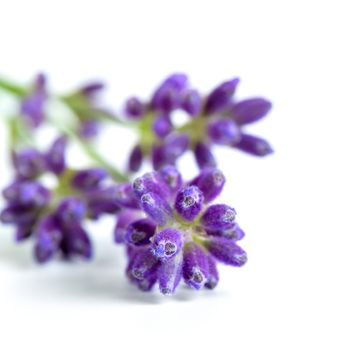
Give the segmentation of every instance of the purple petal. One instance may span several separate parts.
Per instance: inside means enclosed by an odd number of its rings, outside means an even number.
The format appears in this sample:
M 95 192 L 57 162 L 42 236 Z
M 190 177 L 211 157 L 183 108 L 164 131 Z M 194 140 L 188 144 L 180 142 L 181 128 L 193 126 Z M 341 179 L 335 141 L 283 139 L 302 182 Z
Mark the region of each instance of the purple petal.
M 154 193 L 150 192 L 143 195 L 140 200 L 141 202 L 141 206 L 144 212 L 153 220 L 159 225 L 164 225 L 169 222 L 173 220 L 172 210 L 167 202 L 161 197 Z
M 73 177 L 72 176 L 71 184 L 73 187 L 82 191 L 91 190 L 97 188 L 102 181 L 107 178 L 108 174 L 106 170 L 102 168 L 90 168 L 85 170 L 77 171 Z
M 202 102 L 201 97 L 198 91 L 196 90 L 187 90 L 184 94 L 182 102 L 182 109 L 186 111 L 190 116 L 196 116 L 200 113 L 201 109 Z
M 246 134 L 242 134 L 241 139 L 238 143 L 234 145 L 234 147 L 252 155 L 259 156 L 265 156 L 270 154 L 274 152 L 270 145 L 267 141 L 261 138 L 251 135 Z
M 183 276 L 186 283 L 190 286 L 195 289 L 201 289 L 207 281 L 209 275 L 208 266 L 208 256 L 201 247 L 197 244 L 193 242 L 190 242 L 185 245 L 184 250 L 184 255 Z
M 45 156 L 46 165 L 48 169 L 49 170 L 54 173 L 58 175 L 60 175 L 64 172 L 65 168 L 65 154 L 67 146 L 67 139 L 65 136 L 61 136 L 56 139 L 51 146 Z
M 201 218 L 201 223 L 205 229 L 212 230 L 224 230 L 232 228 L 234 226 L 234 222 L 236 215 L 236 211 L 232 208 L 227 205 L 223 204 L 215 204 L 209 207 L 208 207 Z
M 214 237 L 208 242 L 207 242 L 206 246 L 210 253 L 218 260 L 226 264 L 234 266 L 239 267 L 243 266 L 247 261 L 247 256 L 246 252 L 233 241 L 233 240 L 222 237 Z
M 205 282 L 205 287 L 208 289 L 214 289 L 217 285 L 219 281 L 219 275 L 216 264 L 215 260 L 209 255 L 208 258 L 208 276 L 206 284 Z
M 129 224 L 126 230 L 125 237 L 125 241 L 129 243 L 137 246 L 149 244 L 150 242 L 150 238 L 154 235 L 156 227 L 153 221 L 145 218 L 144 219 L 140 219 L 133 222 Z
M 218 236 L 223 237 L 236 241 L 243 239 L 245 235 L 244 231 L 243 231 L 237 223 L 236 221 L 233 226 L 233 227 L 230 228 L 225 230 L 206 230 L 207 234 L 211 236 Z
M 13 152 L 13 163 L 16 170 L 17 174 L 20 178 L 29 179 L 37 177 L 44 171 L 45 165 L 44 159 L 41 153 L 35 149 L 31 148 L 27 148 L 22 150 L 18 152 Z
M 123 243 L 125 242 L 125 238 L 126 230 L 130 223 L 134 221 L 139 218 L 140 215 L 138 211 L 134 210 L 122 210 L 117 216 L 117 221 L 114 230 L 114 239 L 115 243 Z
M 198 216 L 202 209 L 203 205 L 204 198 L 203 194 L 200 189 L 196 186 L 188 186 L 179 191 L 176 197 L 175 202 L 175 208 L 177 212 L 184 220 L 188 221 L 192 221 Z
M 160 138 L 163 138 L 169 134 L 172 130 L 172 126 L 173 127 L 170 119 L 168 115 L 158 115 L 154 120 L 152 124 L 152 127 L 154 134 Z
M 135 145 L 131 152 L 129 156 L 128 166 L 128 170 L 132 172 L 138 172 L 141 167 L 143 159 L 143 155 L 142 150 L 139 144 L 138 144 L 136 145 Z
M 239 82 L 239 78 L 236 78 L 229 81 L 224 82 L 217 87 L 208 95 L 204 110 L 208 116 L 209 115 L 225 110 L 230 104 L 232 98 L 236 90 L 237 86 Z
M 191 181 L 190 185 L 196 185 L 202 192 L 206 203 L 210 202 L 216 198 L 221 192 L 224 186 L 226 180 L 224 174 L 218 169 L 213 168 L 211 169 L 206 169 L 202 170 L 200 174 L 195 179 Z
M 86 205 L 81 199 L 73 197 L 69 197 L 62 200 L 59 204 L 56 211 L 58 217 L 63 225 L 68 226 L 76 225 L 81 222 L 84 218 L 86 213 Z
M 183 262 L 183 256 L 181 251 L 180 253 L 170 259 L 161 261 L 158 269 L 158 273 L 159 287 L 162 294 L 166 295 L 170 295 L 174 293 L 181 280 L 182 276 Z
M 230 110 L 230 114 L 238 125 L 243 125 L 255 122 L 261 119 L 267 115 L 270 110 L 271 110 L 272 106 L 271 102 L 263 98 L 250 98 L 252 99 L 247 99 L 234 104 L 233 105 Z
M 124 109 L 125 111 L 126 116 L 130 118 L 131 119 L 138 119 L 142 117 L 145 113 L 146 111 L 146 107 L 144 103 L 142 103 L 142 101 L 136 97 L 131 97 L 126 101 Z
M 178 230 L 173 228 L 166 228 L 155 235 L 153 239 L 152 246 L 151 244 L 153 254 L 159 259 L 164 260 L 172 258 L 182 249 L 183 243 L 183 237 L 182 233 Z
M 212 153 L 209 146 L 207 144 L 200 142 L 199 141 L 195 147 L 194 152 L 194 153 L 197 164 L 198 165 L 200 169 L 216 167 L 217 164 L 213 154 Z
M 167 185 L 173 195 L 175 193 L 181 188 L 182 184 L 182 178 L 181 174 L 177 169 L 176 167 L 171 165 L 167 165 L 160 169 L 159 174 Z

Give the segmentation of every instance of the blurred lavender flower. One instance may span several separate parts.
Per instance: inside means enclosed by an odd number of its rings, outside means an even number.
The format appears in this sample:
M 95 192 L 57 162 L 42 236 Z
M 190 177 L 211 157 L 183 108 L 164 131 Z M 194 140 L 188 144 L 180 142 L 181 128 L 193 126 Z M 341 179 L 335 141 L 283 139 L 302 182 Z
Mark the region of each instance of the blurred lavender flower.
M 219 277 L 216 265 L 217 261 L 237 267 L 244 265 L 247 260 L 247 254 L 237 245 L 237 241 L 243 238 L 244 234 L 235 221 L 236 213 L 232 207 L 224 204 L 210 204 L 221 192 L 225 182 L 225 178 L 222 172 L 215 168 L 205 169 L 195 178 L 188 183 L 184 183 L 178 170 L 172 166 L 167 166 L 157 172 L 147 173 L 133 181 L 134 193 L 129 193 L 130 198 L 137 198 L 144 214 L 148 217 L 135 220 L 129 213 L 126 218 L 122 217 L 118 220 L 116 229 L 118 233 L 116 241 L 126 243 L 129 260 L 126 273 L 130 280 L 142 290 L 150 290 L 158 280 L 160 291 L 164 294 L 173 294 L 182 278 L 190 287 L 196 289 L 206 288 L 212 289 L 217 285 Z
M 97 168 L 91 168 L 75 171 L 66 167 L 65 153 L 67 146 L 67 138 L 61 135 L 52 144 L 46 152 L 41 152 L 33 148 L 13 152 L 13 162 L 15 170 L 15 177 L 12 183 L 3 190 L 3 196 L 6 202 L 6 207 L 0 212 L 0 219 L 2 223 L 14 225 L 16 229 L 15 241 L 22 241 L 32 236 L 35 242 L 34 252 L 37 262 L 42 263 L 49 261 L 58 254 L 66 258 L 77 256 L 87 259 L 92 258 L 92 246 L 88 234 L 84 228 L 84 220 L 89 219 L 97 219 L 103 214 L 116 214 L 120 209 L 119 186 L 109 182 L 108 175 L 105 169 Z M 50 171 L 55 177 L 57 184 L 56 188 L 50 189 L 43 184 L 40 177 Z
M 36 77 L 32 88 L 28 95 L 24 97 L 21 103 L 21 112 L 24 118 L 27 125 L 32 128 L 36 128 L 40 126 L 43 122 L 45 118 L 45 104 L 47 99 L 46 84 L 46 78 L 44 74 L 40 73 Z
M 199 168 L 216 167 L 216 162 L 211 149 L 213 145 L 222 145 L 234 148 L 256 156 L 266 156 L 274 151 L 266 140 L 245 133 L 245 126 L 261 119 L 267 115 L 271 108 L 271 103 L 263 98 L 251 98 L 238 102 L 234 97 L 240 80 L 236 78 L 226 81 L 216 87 L 206 96 L 201 96 L 198 91 L 191 87 L 185 74 L 177 73 L 166 78 L 155 91 L 149 102 L 144 102 L 136 97 L 131 97 L 126 101 L 124 109 L 126 117 L 133 120 L 139 126 L 140 136 L 139 142 L 134 147 L 130 155 L 129 164 L 129 171 L 139 171 L 143 159 L 151 157 L 154 169 L 158 169 L 167 164 L 174 165 L 179 157 L 188 150 L 192 150 Z M 183 148 L 181 152 L 176 152 L 177 145 L 168 142 L 173 136 L 187 138 L 187 146 Z M 184 125 L 177 126 L 173 111 L 180 110 L 187 114 L 188 118 Z

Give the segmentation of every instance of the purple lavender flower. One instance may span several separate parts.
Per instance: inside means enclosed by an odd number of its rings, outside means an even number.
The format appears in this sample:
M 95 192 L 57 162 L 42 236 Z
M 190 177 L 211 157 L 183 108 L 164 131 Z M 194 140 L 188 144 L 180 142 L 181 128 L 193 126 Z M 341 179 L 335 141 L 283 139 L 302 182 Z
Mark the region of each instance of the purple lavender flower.
M 33 88 L 27 96 L 22 100 L 21 107 L 21 113 L 23 114 L 25 121 L 28 126 L 32 128 L 36 128 L 42 124 L 45 118 L 45 104 L 47 99 L 46 84 L 46 77 L 42 74 L 38 74 L 34 82 Z
M 61 136 L 54 140 L 54 141 L 45 155 L 45 160 L 47 169 L 55 174 L 60 175 L 63 173 L 66 167 L 65 154 L 68 142 L 67 138 L 65 136 Z
M 22 179 L 32 179 L 37 177 L 42 174 L 45 168 L 45 161 L 43 156 L 40 152 L 33 148 L 28 148 L 18 151 L 14 151 L 12 155 L 13 164 L 18 177 Z
M 127 226 L 122 222 L 119 224 L 117 242 L 126 242 L 129 262 L 127 269 L 127 274 L 132 282 L 142 290 L 150 290 L 158 280 L 161 293 L 168 295 L 174 293 L 182 278 L 191 288 L 198 289 L 204 288 L 212 289 L 216 287 L 219 277 L 216 265 L 217 261 L 238 267 L 243 265 L 246 261 L 246 253 L 237 245 L 237 241 L 243 238 L 244 234 L 235 221 L 236 213 L 232 207 L 224 204 L 209 204 L 221 191 L 225 182 L 225 177 L 219 170 L 211 168 L 203 171 L 189 183 L 183 183 L 180 175 L 175 167 L 167 166 L 157 172 L 148 173 L 136 179 L 133 185 L 136 197 L 139 201 L 142 211 L 147 215 L 148 219 L 138 219 L 130 223 L 131 218 L 128 214 L 126 218 Z
M 271 108 L 271 103 L 263 98 L 252 98 L 241 101 L 236 101 L 235 95 L 240 79 L 236 78 L 226 81 L 216 87 L 206 96 L 201 96 L 198 91 L 190 86 L 187 76 L 183 74 L 173 74 L 164 80 L 156 90 L 149 102 L 142 103 L 136 96 L 127 100 L 125 111 L 127 116 L 136 119 L 140 134 L 139 149 L 133 149 L 130 156 L 129 164 L 133 164 L 136 158 L 135 166 L 129 166 L 129 171 L 138 171 L 142 161 L 150 156 L 154 170 L 158 170 L 166 165 L 176 165 L 177 160 L 189 149 L 194 153 L 196 161 L 200 169 L 218 166 L 211 148 L 213 144 L 231 147 L 253 155 L 265 156 L 273 152 L 268 142 L 263 139 L 255 137 L 246 133 L 245 126 L 261 119 L 267 115 Z M 184 124 L 178 126 L 173 112 L 180 109 L 187 114 L 188 118 Z

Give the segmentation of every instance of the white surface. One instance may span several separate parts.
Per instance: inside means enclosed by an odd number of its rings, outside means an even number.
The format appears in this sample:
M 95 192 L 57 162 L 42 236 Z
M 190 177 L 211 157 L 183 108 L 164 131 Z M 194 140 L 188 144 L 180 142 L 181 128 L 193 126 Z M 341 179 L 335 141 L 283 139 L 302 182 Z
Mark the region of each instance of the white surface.
M 217 150 L 221 165 L 229 180 L 221 200 L 232 204 L 238 210 L 238 218 L 248 234 L 242 244 L 249 254 L 249 262 L 242 270 L 221 267 L 221 282 L 216 291 L 195 293 L 182 288 L 174 298 L 164 298 L 156 293 L 143 294 L 127 284 L 123 274 L 125 262 L 121 249 L 110 244 L 110 221 L 94 227 L 93 234 L 96 245 L 96 260 L 90 264 L 67 265 L 56 262 L 42 269 L 31 262 L 30 245 L 15 247 L 10 229 L 1 227 L 0 244 L 0 349 L 89 349 L 174 348 L 284 349 L 349 349 L 350 296 L 349 279 L 349 126 L 349 26 L 347 1 L 91 1 L 2 1 L 0 8 L 0 73 L 25 81 L 41 68 L 50 74 L 52 86 L 60 90 L 77 85 L 86 78 L 101 77 L 109 82 L 111 104 L 117 109 L 125 96 L 135 93 L 146 96 L 165 75 L 174 71 L 188 72 L 194 85 L 206 91 L 220 81 L 238 75 L 242 77 L 239 96 L 264 95 L 274 102 L 273 112 L 265 121 L 251 127 L 252 133 L 266 136 L 277 150 L 275 155 L 261 161 L 229 150 Z M 2 144 L 0 180 L 2 185 L 8 177 Z

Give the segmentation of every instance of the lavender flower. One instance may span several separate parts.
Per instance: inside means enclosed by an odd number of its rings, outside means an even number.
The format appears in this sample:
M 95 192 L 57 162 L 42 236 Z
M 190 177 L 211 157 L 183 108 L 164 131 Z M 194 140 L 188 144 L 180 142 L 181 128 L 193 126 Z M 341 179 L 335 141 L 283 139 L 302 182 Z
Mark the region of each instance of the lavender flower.
M 219 195 L 225 182 L 224 175 L 217 169 L 207 169 L 203 171 L 195 178 L 187 183 L 183 183 L 180 175 L 175 167 L 168 166 L 156 172 L 148 173 L 136 179 L 133 185 L 135 196 L 139 201 L 141 208 L 149 219 L 138 219 L 133 221 L 129 214 L 126 220 L 129 224 L 119 223 L 123 233 L 118 235 L 117 243 L 123 241 L 127 247 L 129 261 L 127 271 L 130 280 L 142 290 L 150 290 L 154 284 L 158 281 L 161 294 L 173 294 L 182 278 L 191 288 L 198 289 L 204 288 L 212 289 L 217 285 L 219 277 L 215 262 L 219 261 L 237 267 L 242 266 L 246 261 L 246 253 L 237 245 L 237 241 L 243 238 L 244 234 L 235 221 L 236 213 L 232 207 L 224 204 L 210 204 L 211 201 Z
M 193 151 L 197 163 L 200 169 L 217 167 L 214 155 L 211 149 L 215 144 L 234 148 L 256 156 L 266 156 L 274 151 L 266 140 L 245 133 L 245 126 L 261 119 L 267 115 L 271 108 L 271 103 L 263 98 L 251 98 L 237 102 L 234 96 L 239 84 L 239 77 L 224 82 L 216 87 L 206 96 L 201 96 L 198 91 L 190 86 L 187 76 L 183 74 L 178 73 L 170 76 L 164 80 L 156 90 L 149 102 L 143 102 L 135 97 L 128 99 L 125 106 L 125 113 L 128 118 L 133 118 L 139 127 L 140 135 L 140 141 L 130 154 L 129 171 L 139 171 L 142 160 L 150 157 L 155 171 L 166 165 L 175 165 L 178 159 L 188 150 Z M 189 116 L 185 124 L 177 127 L 174 114 L 175 110 L 181 110 Z

